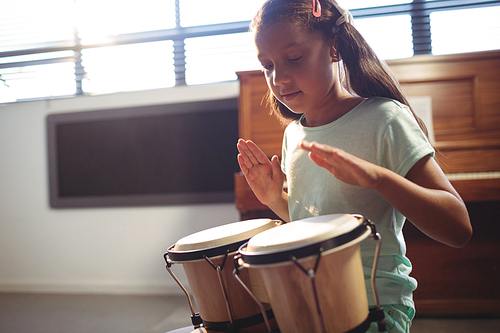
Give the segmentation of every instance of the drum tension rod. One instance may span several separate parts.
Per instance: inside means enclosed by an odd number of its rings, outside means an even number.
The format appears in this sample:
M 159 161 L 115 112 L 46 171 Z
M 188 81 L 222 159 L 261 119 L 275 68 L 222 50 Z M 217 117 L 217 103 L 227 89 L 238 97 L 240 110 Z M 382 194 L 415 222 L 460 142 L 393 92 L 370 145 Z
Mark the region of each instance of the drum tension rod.
M 311 280 L 315 301 L 322 332 L 326 333 L 326 328 L 323 315 L 320 304 L 319 299 L 319 295 L 317 289 L 315 278 L 316 271 L 317 271 L 322 254 L 324 250 L 321 246 L 318 250 L 317 258 L 315 265 L 313 269 L 306 270 L 298 261 L 296 257 L 292 255 L 290 257 L 291 261 L 305 273 Z
M 226 307 L 229 319 L 228 329 L 230 333 L 235 331 L 233 320 L 233 317 L 229 302 L 229 297 L 221 275 L 221 272 L 225 265 L 227 258 L 229 254 L 229 249 L 227 249 L 225 254 L 221 265 L 217 266 L 205 255 L 203 255 L 203 257 L 216 271 L 220 286 L 223 294 Z
M 379 300 L 378 294 L 376 286 L 376 273 L 378 266 L 379 257 L 381 249 L 381 241 L 382 243 L 381 235 L 376 230 L 375 224 L 365 218 L 364 222 L 372 229 L 372 233 L 371 237 L 377 242 L 376 246 L 374 259 L 372 267 L 371 278 L 371 283 L 374 299 L 376 305 L 376 309 L 371 309 L 369 315 L 372 319 L 372 321 L 377 321 L 378 327 L 379 332 L 386 332 L 386 325 L 385 316 Z
M 324 250 L 321 246 L 318 250 L 318 254 L 317 259 L 315 265 L 313 269 L 306 270 L 298 261 L 296 257 L 292 255 L 290 256 L 290 260 L 298 266 L 305 274 L 309 276 L 313 275 L 314 276 L 316 272 L 319 265 L 320 259 L 321 259 L 321 255 Z
M 172 263 L 172 262 L 169 257 L 168 252 L 164 254 L 164 258 L 166 263 L 166 268 L 169 273 L 183 291 L 185 294 L 188 300 L 189 305 L 191 312 L 191 321 L 195 329 L 199 328 L 203 322 L 203 321 L 199 313 L 195 313 L 191 299 L 189 294 L 187 290 L 182 284 L 178 278 L 175 275 L 171 269 Z
M 216 271 L 217 269 L 217 267 L 220 267 L 221 271 L 224 268 L 225 264 L 227 258 L 229 253 L 229 249 L 227 249 L 225 254 L 223 260 L 222 264 L 220 266 L 216 266 L 215 265 L 204 253 L 203 257 Z
M 235 278 L 247 292 L 255 302 L 258 306 L 260 310 L 266 326 L 268 330 L 268 333 L 271 333 L 272 331 L 268 316 L 264 307 L 262 303 L 253 293 L 250 289 L 241 279 L 239 275 L 240 271 L 243 267 L 239 262 L 241 258 L 241 254 L 237 254 L 234 258 L 234 262 L 235 268 L 233 271 L 233 275 Z

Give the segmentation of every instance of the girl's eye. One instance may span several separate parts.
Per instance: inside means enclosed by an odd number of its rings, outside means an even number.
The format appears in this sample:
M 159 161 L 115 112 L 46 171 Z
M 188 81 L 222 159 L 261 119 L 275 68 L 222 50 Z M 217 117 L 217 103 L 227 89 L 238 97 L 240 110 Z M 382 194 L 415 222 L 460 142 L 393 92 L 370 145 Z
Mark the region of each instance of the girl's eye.
M 302 58 L 302 56 L 298 56 L 300 57 L 290 58 L 289 61 L 292 62 L 297 62 L 301 60 Z
M 272 64 L 267 64 L 263 65 L 263 70 L 268 71 L 272 69 L 273 68 L 273 64 L 271 63 Z

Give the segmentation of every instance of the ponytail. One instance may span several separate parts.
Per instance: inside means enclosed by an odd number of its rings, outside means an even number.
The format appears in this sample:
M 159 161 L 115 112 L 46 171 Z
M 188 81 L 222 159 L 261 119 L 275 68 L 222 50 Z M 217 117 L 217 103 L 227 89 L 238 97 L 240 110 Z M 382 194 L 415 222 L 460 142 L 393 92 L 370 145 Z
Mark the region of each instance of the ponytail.
M 384 97 L 396 100 L 409 107 L 423 132 L 428 136 L 428 131 L 423 121 L 415 114 L 408 101 L 398 81 L 390 69 L 385 62 L 381 61 L 359 32 L 350 23 L 345 23 L 338 27 L 337 49 L 344 66 L 344 80 L 343 85 L 349 91 L 361 97 L 367 98 L 376 96 L 380 97 Z

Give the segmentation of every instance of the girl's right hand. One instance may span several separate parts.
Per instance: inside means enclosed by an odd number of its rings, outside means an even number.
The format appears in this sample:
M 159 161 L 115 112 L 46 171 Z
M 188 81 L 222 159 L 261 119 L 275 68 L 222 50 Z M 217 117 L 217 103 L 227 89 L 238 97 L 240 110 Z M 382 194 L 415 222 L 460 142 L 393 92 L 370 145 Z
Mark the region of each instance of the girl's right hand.
M 270 161 L 252 140 L 247 140 L 239 139 L 237 146 L 239 152 L 238 159 L 239 166 L 249 185 L 260 202 L 271 207 L 282 198 L 283 192 L 284 175 L 281 169 L 278 156 L 274 155 Z

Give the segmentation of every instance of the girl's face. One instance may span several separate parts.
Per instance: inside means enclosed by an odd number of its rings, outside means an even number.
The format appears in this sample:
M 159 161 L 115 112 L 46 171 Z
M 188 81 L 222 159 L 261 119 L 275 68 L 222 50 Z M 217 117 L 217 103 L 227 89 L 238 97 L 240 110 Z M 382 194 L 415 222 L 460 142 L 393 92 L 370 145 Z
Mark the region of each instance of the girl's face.
M 337 82 L 335 66 L 333 66 L 335 52 L 333 42 L 329 43 L 325 40 L 321 33 L 317 32 L 311 33 L 302 28 L 298 24 L 282 21 L 264 27 L 254 36 L 259 60 L 262 64 L 268 85 L 275 97 L 295 113 L 304 113 L 308 116 L 319 115 L 323 112 L 331 112 L 328 108 L 334 95 L 334 88 Z

